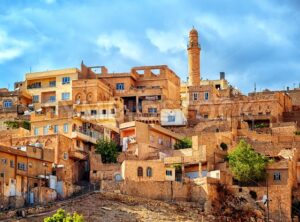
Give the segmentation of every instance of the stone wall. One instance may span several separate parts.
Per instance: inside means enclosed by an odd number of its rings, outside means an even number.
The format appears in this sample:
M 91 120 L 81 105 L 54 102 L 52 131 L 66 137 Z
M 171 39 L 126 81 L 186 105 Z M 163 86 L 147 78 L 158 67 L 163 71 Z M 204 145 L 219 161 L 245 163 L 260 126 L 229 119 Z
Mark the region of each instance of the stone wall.
M 185 183 L 176 182 L 172 181 L 161 181 L 157 182 L 151 181 L 146 181 L 138 182 L 125 180 L 120 187 L 121 193 L 129 195 L 137 196 L 152 199 L 168 201 L 174 200 L 179 201 L 188 201 L 199 202 L 203 204 L 208 200 L 213 200 L 217 199 L 217 183 L 207 183 L 207 181 L 201 185 L 197 185 L 191 182 Z

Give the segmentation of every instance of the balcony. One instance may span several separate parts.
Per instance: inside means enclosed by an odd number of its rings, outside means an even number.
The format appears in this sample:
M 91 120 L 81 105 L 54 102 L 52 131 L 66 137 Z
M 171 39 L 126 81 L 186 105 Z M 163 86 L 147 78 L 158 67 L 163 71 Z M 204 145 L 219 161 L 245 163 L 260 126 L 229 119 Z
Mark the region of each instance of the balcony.
M 96 131 L 90 130 L 83 130 L 79 129 L 81 130 L 77 130 L 73 132 L 72 133 L 72 138 L 78 138 L 85 141 L 90 142 L 94 144 L 96 144 L 98 139 L 102 138 L 103 136 L 104 135 Z
M 157 95 L 162 95 L 163 93 L 163 89 L 158 87 L 148 87 L 140 88 L 132 87 L 128 90 L 116 90 L 116 94 L 119 96 L 125 95 L 123 96 L 143 96 L 148 95 L 146 96 Z
M 31 121 L 40 121 L 51 120 L 56 117 L 54 113 L 55 112 L 48 112 L 46 113 L 39 113 L 41 114 L 35 113 L 31 114 Z
M 55 106 L 56 104 L 56 99 L 51 99 L 47 100 L 43 100 L 41 104 L 42 108 L 43 107 Z
M 116 118 L 116 114 L 94 114 L 96 115 L 89 114 L 85 114 L 77 113 L 73 116 L 76 117 L 78 117 L 82 119 L 83 120 L 89 121 L 90 120 L 105 120 L 114 119 Z
M 159 123 L 160 119 L 160 114 L 158 113 L 137 113 L 135 116 L 135 120 L 140 121 L 153 121 L 157 122 L 158 121 Z
M 71 159 L 80 160 L 86 160 L 88 155 L 88 153 L 78 150 L 73 150 L 69 152 L 69 156 Z
M 15 112 L 16 114 L 18 110 L 18 106 L 17 105 L 13 105 L 13 106 L 5 108 L 3 107 L 0 108 L 0 113 L 10 113 Z

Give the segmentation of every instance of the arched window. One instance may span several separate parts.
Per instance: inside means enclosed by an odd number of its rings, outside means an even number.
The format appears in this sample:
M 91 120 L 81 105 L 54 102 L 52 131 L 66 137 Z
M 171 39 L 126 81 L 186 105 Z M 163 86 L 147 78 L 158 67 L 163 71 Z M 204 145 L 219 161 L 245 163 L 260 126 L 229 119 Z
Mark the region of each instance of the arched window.
M 151 167 L 147 167 L 147 172 L 146 170 L 147 177 L 152 177 L 152 168 Z
M 142 167 L 138 167 L 137 169 L 137 173 L 138 177 L 143 177 L 143 168 Z

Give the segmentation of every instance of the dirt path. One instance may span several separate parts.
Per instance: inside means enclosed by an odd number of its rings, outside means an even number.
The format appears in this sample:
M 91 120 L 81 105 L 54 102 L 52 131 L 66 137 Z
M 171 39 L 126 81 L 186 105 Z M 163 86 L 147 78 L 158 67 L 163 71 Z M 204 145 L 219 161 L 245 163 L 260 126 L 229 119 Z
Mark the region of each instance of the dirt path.
M 121 222 L 142 221 L 149 222 L 158 221 L 156 222 L 165 221 L 176 221 L 197 222 L 202 220 L 202 216 L 196 204 L 192 203 L 169 203 L 141 198 L 133 197 L 110 193 L 95 193 L 97 194 L 90 195 L 82 199 L 70 202 L 61 208 L 65 209 L 68 212 L 73 212 L 75 211 L 84 216 L 85 221 L 92 222 Z M 40 215 L 36 217 L 29 217 L 25 219 L 15 220 L 13 221 L 26 222 L 32 222 L 43 221 L 43 218 L 53 214 L 55 212 L 48 212 L 48 213 Z M 215 221 L 207 218 L 203 221 Z

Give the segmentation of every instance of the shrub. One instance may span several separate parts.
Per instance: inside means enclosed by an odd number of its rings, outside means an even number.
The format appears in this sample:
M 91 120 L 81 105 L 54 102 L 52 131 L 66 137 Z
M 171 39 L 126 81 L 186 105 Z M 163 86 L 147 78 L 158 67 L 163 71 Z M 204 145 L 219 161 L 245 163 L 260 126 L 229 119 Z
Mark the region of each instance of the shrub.
M 174 148 L 176 149 L 180 149 L 191 148 L 192 146 L 192 140 L 190 138 L 186 137 L 182 139 L 175 142 L 177 143 L 174 144 Z
M 84 222 L 83 216 L 78 214 L 75 211 L 72 216 L 68 212 L 68 214 L 62 209 L 58 209 L 57 212 L 50 217 L 44 218 L 44 222 Z

